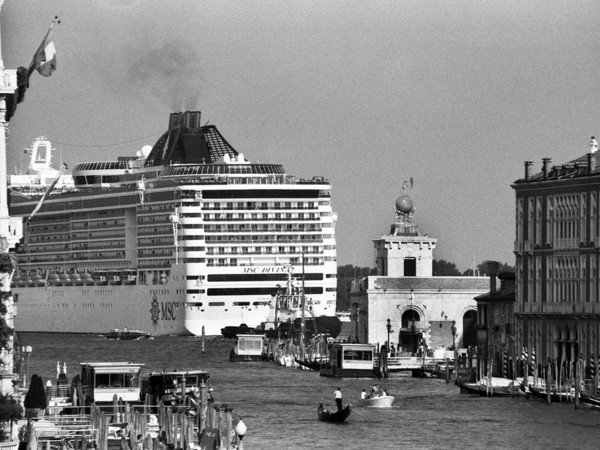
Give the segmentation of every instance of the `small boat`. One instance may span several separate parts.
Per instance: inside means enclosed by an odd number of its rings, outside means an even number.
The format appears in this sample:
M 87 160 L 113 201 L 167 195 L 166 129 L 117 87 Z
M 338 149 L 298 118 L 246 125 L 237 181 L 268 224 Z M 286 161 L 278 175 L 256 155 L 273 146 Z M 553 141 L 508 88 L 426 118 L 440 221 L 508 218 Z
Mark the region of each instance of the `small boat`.
M 595 408 L 600 408 L 600 397 L 581 393 L 580 396 L 582 402 Z
M 360 399 L 359 403 L 361 406 L 379 408 L 387 408 L 391 407 L 396 397 L 387 395 L 383 396 L 361 399 Z
M 236 338 L 238 334 L 252 334 L 255 330 L 244 323 L 243 323 L 238 326 L 227 326 L 221 329 L 221 333 L 224 338 L 232 339 Z
M 294 358 L 297 367 L 302 369 L 318 371 L 320 370 L 321 364 L 319 361 L 315 360 L 301 360 L 297 358 Z
M 329 422 L 336 423 L 341 423 L 345 421 L 350 414 L 352 410 L 352 404 L 347 404 L 345 408 L 341 410 L 337 411 L 330 411 L 325 408 L 320 404 L 317 411 L 319 421 Z
M 152 334 L 144 331 L 138 330 L 130 330 L 126 328 L 122 330 L 115 329 L 106 334 L 106 339 L 121 340 L 131 340 L 149 338 L 153 338 Z
M 196 406 L 201 396 L 201 391 L 202 385 L 206 386 L 207 398 L 208 402 L 214 402 L 211 393 L 212 389 L 208 380 L 210 377 L 209 372 L 202 370 L 189 370 L 185 371 L 161 371 L 152 372 L 142 377 L 142 398 L 148 393 L 157 406 L 160 402 L 166 405 L 185 405 Z
M 575 402 L 575 390 L 563 388 L 565 390 L 561 392 L 557 392 L 556 390 L 551 390 L 550 395 L 550 402 Z M 547 401 L 548 397 L 545 387 L 537 387 L 530 384 L 528 387 L 528 393 L 533 396 L 540 399 Z M 580 395 L 580 399 L 583 401 L 581 394 Z
M 458 383 L 461 393 L 465 393 L 473 395 L 495 397 L 509 397 L 522 395 L 525 393 L 521 390 L 521 386 L 515 383 L 514 385 L 495 385 L 489 386 L 483 383 L 477 382 L 464 382 L 462 381 Z
M 359 400 L 359 405 L 369 407 L 382 408 L 391 407 L 396 397 L 389 395 L 382 389 L 378 386 L 371 386 L 370 390 L 366 397 Z

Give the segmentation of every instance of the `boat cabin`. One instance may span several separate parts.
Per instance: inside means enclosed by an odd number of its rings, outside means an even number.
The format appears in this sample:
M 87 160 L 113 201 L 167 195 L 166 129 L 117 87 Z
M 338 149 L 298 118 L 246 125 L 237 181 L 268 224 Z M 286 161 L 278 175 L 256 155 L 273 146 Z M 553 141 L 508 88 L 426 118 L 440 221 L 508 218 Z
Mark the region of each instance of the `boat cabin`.
M 152 404 L 158 404 L 162 402 L 166 405 L 180 404 L 185 402 L 187 396 L 191 396 L 198 400 L 200 393 L 200 387 L 202 383 L 207 384 L 209 377 L 209 373 L 201 370 L 186 371 L 154 372 L 144 376 L 142 381 L 144 394 L 150 394 L 152 397 Z
M 230 361 L 254 361 L 266 359 L 266 352 L 265 348 L 266 344 L 266 336 L 262 334 L 238 334 L 236 344 L 230 353 Z
M 90 402 L 101 403 L 112 403 L 115 395 L 124 402 L 139 402 L 141 399 L 141 371 L 144 366 L 144 363 L 114 362 L 86 362 L 80 363 L 81 369 L 81 382 L 84 387 L 84 391 Z
M 374 362 L 376 350 L 375 345 L 371 344 L 341 343 L 333 343 L 329 345 L 329 362 L 320 369 L 320 376 L 341 377 L 371 377 L 376 376 L 376 372 L 374 368 Z

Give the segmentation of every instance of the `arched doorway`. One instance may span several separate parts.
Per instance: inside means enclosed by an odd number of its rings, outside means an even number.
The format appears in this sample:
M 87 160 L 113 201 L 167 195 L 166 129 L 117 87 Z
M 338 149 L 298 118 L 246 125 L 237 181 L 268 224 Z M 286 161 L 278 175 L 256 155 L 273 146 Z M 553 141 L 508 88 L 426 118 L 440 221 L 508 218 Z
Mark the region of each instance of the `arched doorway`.
M 399 335 L 399 345 L 403 352 L 412 354 L 416 354 L 420 342 L 422 338 L 422 333 L 419 331 L 421 320 L 420 314 L 416 310 L 408 309 L 402 314 L 401 323 L 401 329 Z
M 462 347 L 466 348 L 470 346 L 477 347 L 477 329 L 476 331 L 477 312 L 474 310 L 468 310 L 463 316 L 463 336 Z

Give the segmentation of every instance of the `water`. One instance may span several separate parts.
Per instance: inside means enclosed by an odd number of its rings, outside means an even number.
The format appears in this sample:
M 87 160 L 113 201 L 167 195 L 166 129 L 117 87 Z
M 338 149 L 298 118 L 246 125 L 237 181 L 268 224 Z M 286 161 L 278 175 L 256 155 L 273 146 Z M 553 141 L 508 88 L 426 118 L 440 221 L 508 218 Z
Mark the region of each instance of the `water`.
M 572 404 L 553 404 L 549 406 L 539 400 L 520 398 L 481 398 L 461 394 L 456 386 L 439 379 L 420 379 L 398 375 L 379 381 L 368 379 L 331 379 L 314 372 L 276 366 L 271 362 L 233 363 L 228 360 L 233 341 L 222 339 L 207 340 L 203 354 L 200 339 L 195 337 L 162 337 L 151 340 L 129 341 L 111 341 L 95 335 L 60 335 L 29 333 L 21 335 L 21 345 L 32 345 L 29 374 L 39 374 L 44 380 L 56 378 L 56 362 L 66 362 L 69 378 L 79 371 L 79 362 L 106 361 L 144 362 L 148 370 L 171 370 L 202 369 L 210 371 L 215 400 L 230 405 L 238 416 L 242 417 L 248 428 L 244 443 L 245 450 L 260 449 L 413 449 L 484 448 L 488 449 L 521 448 L 533 449 L 596 448 L 600 447 L 600 411 L 585 407 L 575 410 Z M 334 407 L 333 391 L 340 386 L 346 402 L 356 403 L 361 391 L 376 382 L 397 398 L 392 409 L 355 408 L 345 424 L 331 424 L 318 421 L 316 411 L 319 403 Z

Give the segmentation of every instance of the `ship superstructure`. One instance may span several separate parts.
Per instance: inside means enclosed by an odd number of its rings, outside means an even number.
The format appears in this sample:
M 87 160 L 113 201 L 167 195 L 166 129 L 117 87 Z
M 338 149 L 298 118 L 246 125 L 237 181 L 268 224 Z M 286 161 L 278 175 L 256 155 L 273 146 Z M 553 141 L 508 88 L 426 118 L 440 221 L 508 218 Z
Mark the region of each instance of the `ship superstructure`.
M 297 279 L 304 275 L 304 291 L 315 316 L 335 314 L 336 268 L 335 215 L 332 211 L 329 182 L 321 177 L 303 179 L 287 174 L 282 165 L 251 163 L 226 141 L 214 125 L 200 125 L 200 112 L 171 113 L 168 129 L 153 147 L 145 146 L 136 156 L 120 158 L 116 161 L 78 163 L 72 170 L 74 186 L 63 187 L 48 194 L 37 212 L 26 223 L 22 244 L 18 249 L 19 271 L 13 279 L 13 290 L 18 296 L 18 314 L 15 321 L 17 331 L 98 332 L 129 326 L 151 332 L 155 335 L 174 334 L 218 335 L 222 327 L 242 323 L 257 326 L 266 321 L 279 284 L 287 282 L 289 265 L 294 267 Z M 41 192 L 13 184 L 11 188 L 11 215 L 29 218 L 39 203 Z

